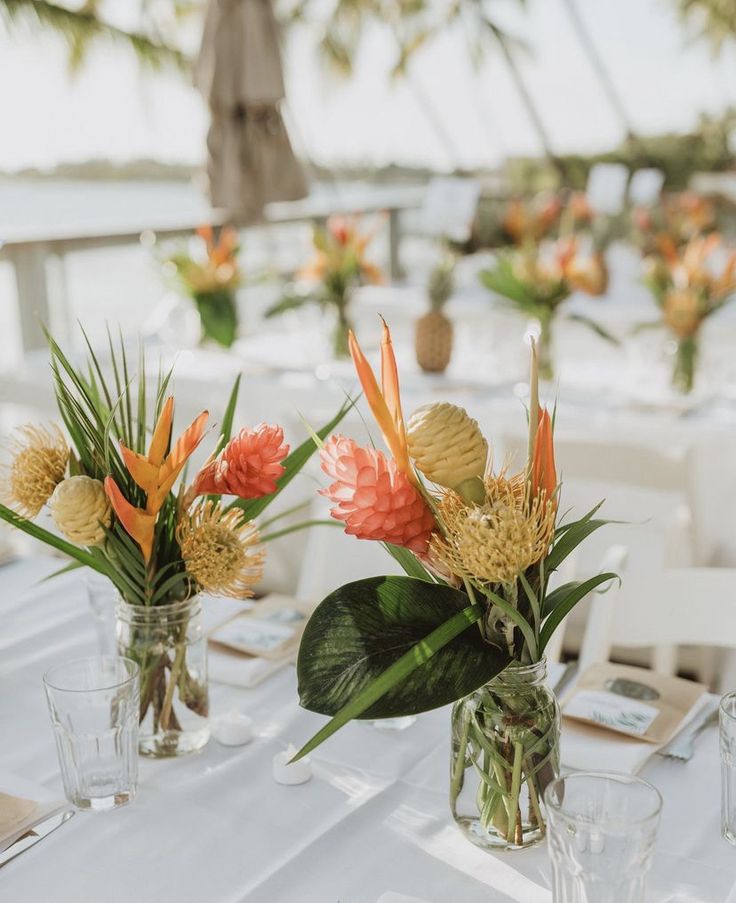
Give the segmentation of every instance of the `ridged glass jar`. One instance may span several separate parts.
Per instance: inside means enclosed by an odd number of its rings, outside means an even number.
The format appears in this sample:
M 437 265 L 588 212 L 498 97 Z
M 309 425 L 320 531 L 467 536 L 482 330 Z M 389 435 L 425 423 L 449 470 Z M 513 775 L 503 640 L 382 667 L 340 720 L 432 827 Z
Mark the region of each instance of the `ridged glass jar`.
M 546 660 L 528 665 L 513 663 L 488 683 L 454 705 L 452 715 L 451 783 L 450 800 L 453 818 L 473 844 L 493 851 L 523 849 L 541 841 L 545 834 L 543 795 L 545 788 L 558 775 L 559 757 L 560 714 L 555 696 L 546 683 Z
M 141 755 L 158 758 L 184 755 L 202 749 L 209 740 L 210 733 L 208 721 L 207 643 L 202 624 L 201 599 L 195 598 L 164 605 L 147 606 L 133 605 L 119 599 L 116 614 L 117 645 L 119 654 L 138 663 L 140 670 L 140 716 L 139 751 Z

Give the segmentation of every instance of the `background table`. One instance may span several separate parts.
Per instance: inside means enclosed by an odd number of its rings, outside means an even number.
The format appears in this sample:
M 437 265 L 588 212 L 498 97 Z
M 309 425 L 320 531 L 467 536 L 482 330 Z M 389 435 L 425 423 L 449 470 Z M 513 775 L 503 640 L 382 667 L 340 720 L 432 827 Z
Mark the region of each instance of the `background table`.
M 324 719 L 298 708 L 293 668 L 287 668 L 253 691 L 212 685 L 213 715 L 234 709 L 249 713 L 258 727 L 258 736 L 249 746 L 227 749 L 213 740 L 200 755 L 177 760 L 141 761 L 139 797 L 128 807 L 101 816 L 83 813 L 0 870 L 0 898 L 14 903 L 102 901 L 120 903 L 373 903 L 387 889 L 415 895 L 434 903 L 550 903 L 545 846 L 517 854 L 492 857 L 469 844 L 451 822 L 448 804 L 449 711 L 445 709 L 423 715 L 406 731 L 384 731 L 363 723 L 352 723 L 312 755 L 314 778 L 297 787 L 276 786 L 271 777 L 272 756 L 291 742 L 298 744 L 310 736 Z M 42 557 L 23 559 L 0 570 L 0 768 L 61 791 L 52 733 L 41 683 L 42 673 L 53 663 L 94 651 L 94 632 L 82 579 L 75 573 L 38 584 L 59 562 Z M 717 733 L 713 728 L 700 741 L 694 759 L 687 765 L 655 758 L 642 773 L 662 791 L 665 801 L 649 898 L 654 903 L 736 903 L 736 851 L 720 838 Z

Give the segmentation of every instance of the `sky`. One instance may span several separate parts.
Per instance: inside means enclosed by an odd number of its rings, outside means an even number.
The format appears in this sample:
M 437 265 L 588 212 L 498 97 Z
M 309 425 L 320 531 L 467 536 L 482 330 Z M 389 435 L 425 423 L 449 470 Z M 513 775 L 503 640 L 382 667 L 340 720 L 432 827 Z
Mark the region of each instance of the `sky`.
M 344 83 L 326 75 L 315 54 L 315 32 L 305 27 L 288 38 L 286 53 L 288 103 L 285 111 L 297 150 L 319 163 L 425 164 L 442 167 L 495 165 L 507 154 L 538 153 L 539 147 L 501 59 L 491 57 L 479 73 L 473 70 L 458 34 L 446 34 L 416 56 L 409 80 L 393 84 L 388 75 L 392 60 L 390 39 L 382 28 L 373 28 L 366 36 L 353 79 Z M 197 164 L 203 159 L 207 116 L 196 92 L 180 74 L 143 74 L 130 51 L 98 43 L 80 74 L 69 75 L 63 43 L 47 33 L 6 34 L 0 28 L 0 170 L 52 166 L 59 162 L 101 157 L 122 161 L 142 157 Z M 736 50 L 731 46 L 715 61 L 704 43 L 691 40 L 674 15 L 672 0 L 577 0 L 590 31 L 610 70 L 636 129 L 644 134 L 691 128 L 701 111 L 716 112 L 736 102 Z M 532 52 L 522 60 L 523 73 L 558 152 L 600 150 L 619 142 L 623 130 L 607 104 L 571 28 L 563 0 L 528 0 L 526 13 L 518 11 L 513 0 L 498 0 L 497 6 L 509 30 L 525 40 Z M 416 99 L 418 92 L 428 100 L 452 141 L 450 150 L 437 137 Z M 137 0 L 115 0 L 117 12 L 136 5 Z

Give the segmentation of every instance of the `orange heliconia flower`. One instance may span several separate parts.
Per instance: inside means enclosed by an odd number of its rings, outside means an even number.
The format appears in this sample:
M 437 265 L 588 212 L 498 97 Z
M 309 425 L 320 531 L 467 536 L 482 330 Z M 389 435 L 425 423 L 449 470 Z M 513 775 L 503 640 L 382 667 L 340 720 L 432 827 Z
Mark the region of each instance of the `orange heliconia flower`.
M 419 485 L 409 458 L 406 430 L 401 407 L 398 372 L 388 325 L 383 320 L 383 330 L 381 344 L 381 389 L 379 387 L 373 371 L 361 349 L 353 332 L 349 332 L 349 348 L 364 394 L 387 445 L 398 467 L 413 484 Z
M 331 437 L 321 450 L 320 455 L 322 470 L 335 481 L 320 493 L 336 504 L 331 510 L 332 517 L 345 523 L 345 532 L 358 538 L 386 542 L 407 548 L 420 555 L 426 554 L 431 536 L 436 527 L 435 519 L 426 501 L 398 466 L 396 460 L 389 458 L 379 450 L 358 446 L 354 440 L 339 435 Z
M 146 509 L 137 508 L 126 499 L 112 477 L 108 476 L 105 481 L 105 489 L 114 511 L 126 531 L 140 546 L 147 564 L 151 559 L 156 518 L 167 497 L 186 462 L 202 440 L 208 415 L 207 411 L 202 412 L 179 438 L 167 454 L 172 434 L 174 399 L 170 396 L 165 403 L 155 427 L 147 456 L 135 452 L 120 444 L 121 455 L 126 467 L 137 485 L 146 493 Z
M 530 478 L 532 499 L 543 493 L 546 500 L 553 502 L 557 487 L 557 478 L 554 447 L 552 422 L 547 409 L 540 409 L 538 415 L 538 424 L 535 436 Z
M 276 491 L 278 480 L 286 470 L 281 463 L 288 454 L 290 445 L 285 444 L 282 427 L 260 424 L 254 430 L 242 429 L 226 446 L 218 456 L 207 462 L 196 477 L 192 488 L 187 494 L 188 502 L 198 495 L 213 494 L 223 494 L 234 495 L 245 499 L 258 498 Z

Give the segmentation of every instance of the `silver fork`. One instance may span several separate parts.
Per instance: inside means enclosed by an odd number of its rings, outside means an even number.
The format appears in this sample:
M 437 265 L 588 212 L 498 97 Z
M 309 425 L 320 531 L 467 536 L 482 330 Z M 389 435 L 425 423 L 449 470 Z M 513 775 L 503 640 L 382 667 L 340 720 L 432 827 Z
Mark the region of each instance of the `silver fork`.
M 695 749 L 695 741 L 706 728 L 717 723 L 718 719 L 719 699 L 714 699 L 705 703 L 702 710 L 687 727 L 683 728 L 670 742 L 656 752 L 664 758 L 687 762 L 693 757 Z

